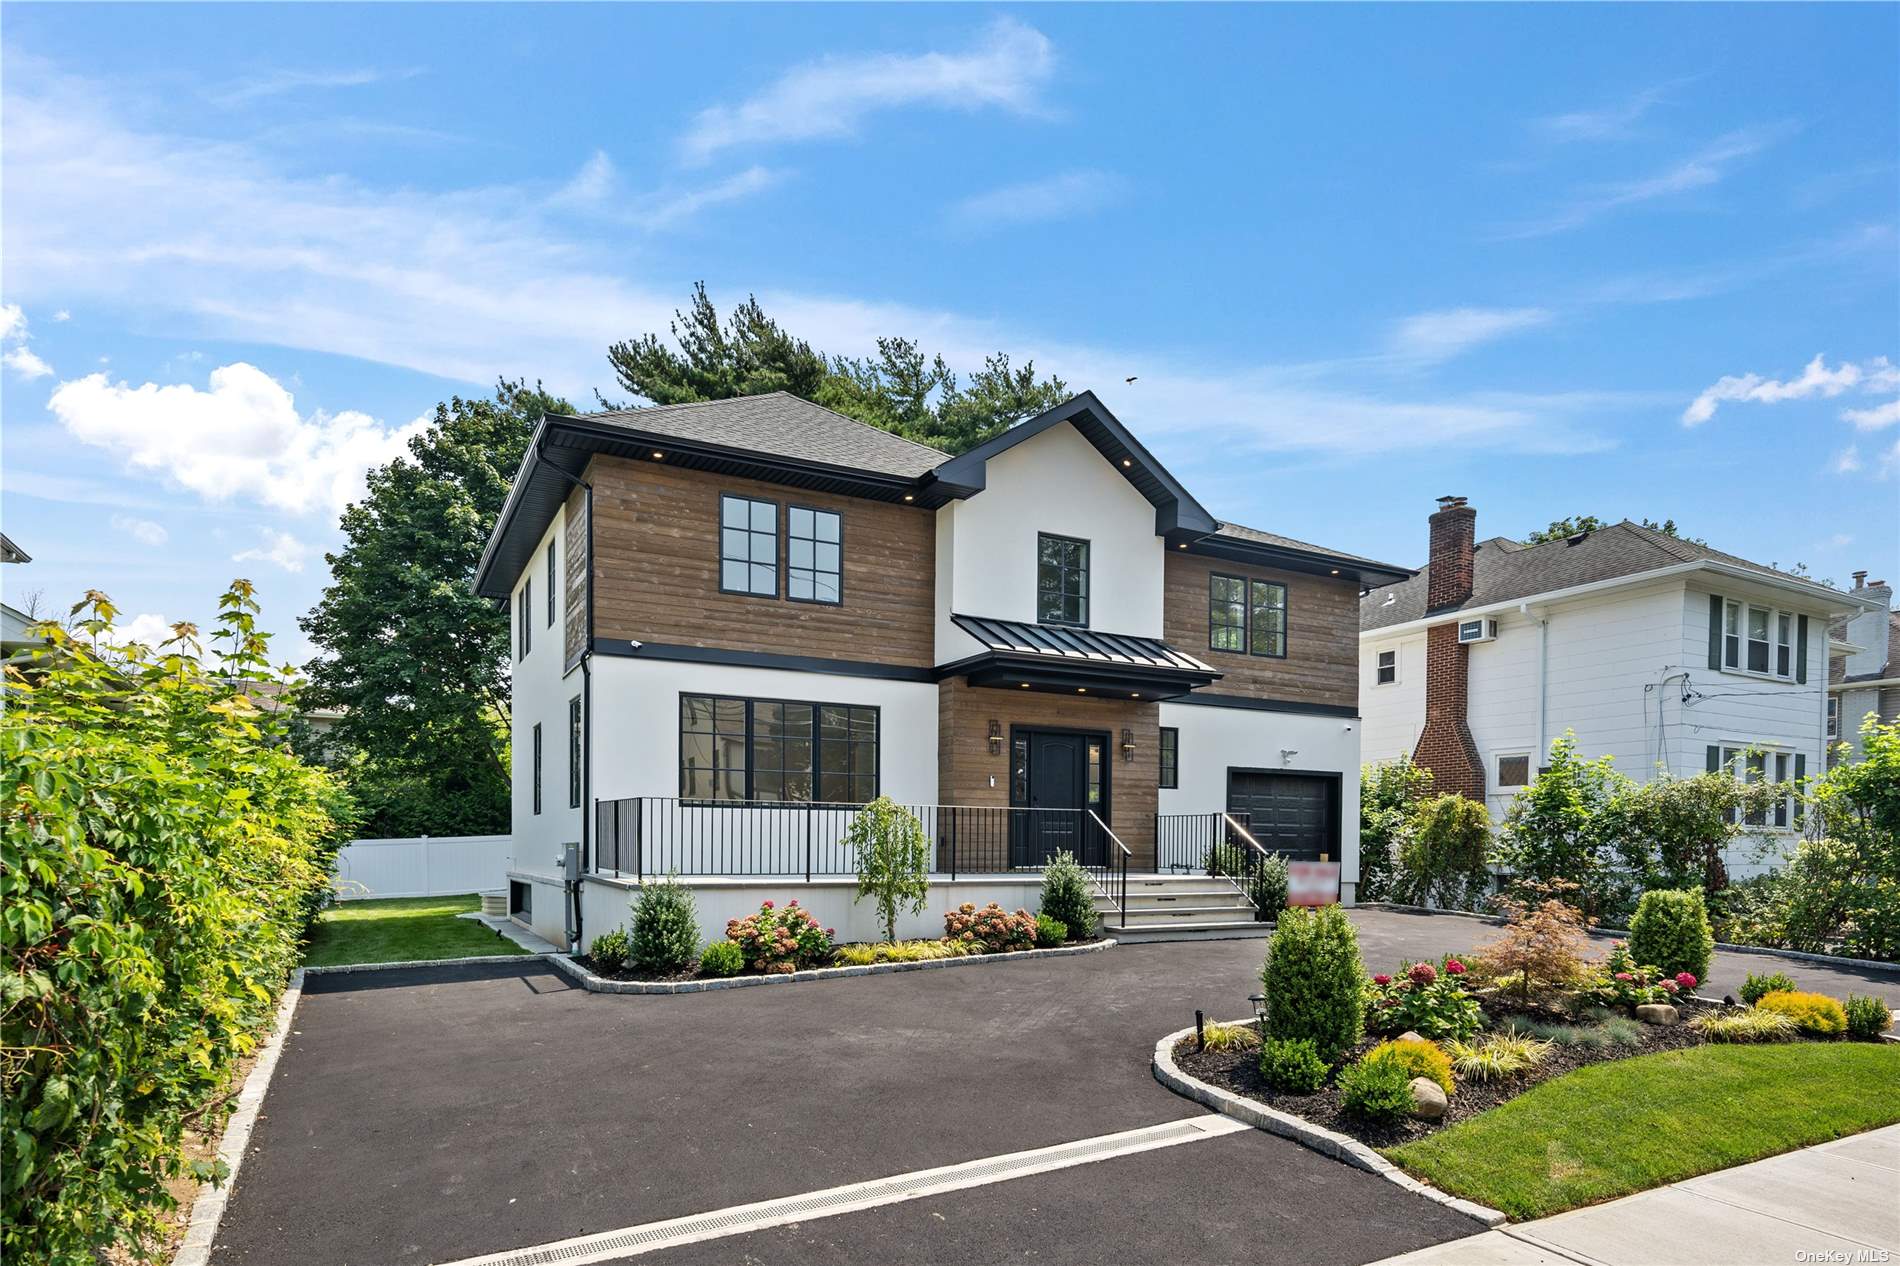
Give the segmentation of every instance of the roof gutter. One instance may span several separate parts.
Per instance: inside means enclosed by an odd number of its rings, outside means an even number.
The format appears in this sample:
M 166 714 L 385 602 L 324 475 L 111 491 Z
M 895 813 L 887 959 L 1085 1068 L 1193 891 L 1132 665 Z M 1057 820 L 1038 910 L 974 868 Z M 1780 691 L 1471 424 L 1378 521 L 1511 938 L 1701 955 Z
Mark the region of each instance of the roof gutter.
M 1436 625 L 1514 611 L 1526 605 L 1548 605 L 1669 579 L 1705 573 L 1815 599 L 1827 598 L 1829 591 L 1808 582 L 1783 579 L 1711 560 L 1698 560 L 1537 594 L 1516 597 L 1479 606 L 1442 610 L 1407 622 L 1360 631 L 1362 641 L 1423 631 Z M 1828 614 L 1854 612 L 1868 605 L 1846 594 L 1833 594 L 1834 602 L 1826 608 Z
M 1838 693 L 1868 689 L 1882 689 L 1900 687 L 1900 677 L 1884 677 L 1886 678 L 1846 681 L 1828 684 L 1829 693 Z

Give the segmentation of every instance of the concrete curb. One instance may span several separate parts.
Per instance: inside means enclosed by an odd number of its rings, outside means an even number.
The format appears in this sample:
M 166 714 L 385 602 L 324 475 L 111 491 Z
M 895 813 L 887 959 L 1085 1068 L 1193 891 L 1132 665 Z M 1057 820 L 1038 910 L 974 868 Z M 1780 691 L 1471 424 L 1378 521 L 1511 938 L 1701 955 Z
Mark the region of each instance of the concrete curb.
M 600 977 L 566 955 L 544 956 L 550 963 L 592 992 L 619 994 L 675 994 L 769 985 L 804 983 L 849 977 L 945 968 L 970 967 L 1041 958 L 1097 953 L 1113 947 L 1118 943 L 1112 938 L 1081 945 L 920 961 L 808 969 L 773 975 L 749 975 L 714 979 L 671 982 L 617 981 Z
M 559 957 L 557 950 L 516 954 L 505 954 L 375 963 L 308 966 L 299 969 L 302 974 L 310 975 L 345 974 L 419 968 L 546 960 Z
M 246 1079 L 221 1138 L 217 1158 L 225 1163 L 229 1173 L 221 1184 L 203 1186 L 193 1204 L 185 1236 L 172 1259 L 171 1266 L 206 1266 L 230 1195 L 234 1187 L 260 1108 L 291 1028 L 293 1014 L 299 1002 L 306 968 L 293 971 L 280 1002 L 273 1030 Z
M 1176 1043 L 1194 1032 L 1190 1027 L 1165 1036 L 1154 1047 L 1153 1074 L 1162 1085 L 1215 1111 L 1292 1141 L 1343 1163 L 1377 1175 L 1402 1188 L 1469 1217 L 1487 1227 L 1498 1227 L 1508 1220 L 1502 1212 L 1451 1195 L 1414 1178 L 1358 1140 L 1221 1089 L 1182 1072 L 1171 1055 Z
M 1837 967 L 1900 973 L 1900 964 L 1776 948 L 1718 942 L 1713 943 L 1716 951 L 1784 958 Z M 1461 917 L 1502 927 L 1504 920 L 1498 917 L 1475 912 L 1437 909 L 1389 902 L 1361 902 L 1354 908 Z M 1596 927 L 1590 933 L 1628 938 L 1629 932 L 1625 929 Z

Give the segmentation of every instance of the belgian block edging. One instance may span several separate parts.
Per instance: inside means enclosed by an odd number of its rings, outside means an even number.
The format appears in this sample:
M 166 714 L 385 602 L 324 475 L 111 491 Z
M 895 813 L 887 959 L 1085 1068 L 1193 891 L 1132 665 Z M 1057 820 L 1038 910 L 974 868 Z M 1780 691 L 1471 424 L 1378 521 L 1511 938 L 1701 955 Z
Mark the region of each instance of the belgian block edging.
M 1452 1195 L 1414 1178 L 1358 1140 L 1224 1090 L 1183 1072 L 1174 1061 L 1172 1052 L 1176 1043 L 1193 1033 L 1191 1026 L 1168 1035 L 1156 1044 L 1153 1057 L 1153 1074 L 1162 1085 L 1215 1111 L 1262 1130 L 1289 1139 L 1330 1158 L 1377 1175 L 1398 1186 L 1473 1219 L 1488 1227 L 1497 1227 L 1509 1221 L 1503 1212 Z
M 1118 942 L 1110 938 L 1086 944 L 929 960 L 805 969 L 787 973 L 669 982 L 618 981 L 600 977 L 565 954 L 546 955 L 547 961 L 592 992 L 619 994 L 674 994 L 768 985 L 803 983 L 849 977 L 931 969 L 976 966 L 1031 959 L 1097 953 L 1113 947 Z
M 1734 944 L 1717 941 L 1713 949 L 1726 952 L 1785 958 L 1831 966 L 1896 973 L 1900 973 L 1900 964 L 1777 948 Z M 1359 902 L 1356 908 L 1384 909 L 1402 912 L 1452 916 L 1477 920 L 1500 926 L 1505 922 L 1499 917 L 1471 911 L 1446 910 L 1394 902 Z M 1594 927 L 1589 932 L 1627 938 L 1631 934 L 1625 929 Z
M 354 964 L 307 966 L 299 969 L 306 975 L 344 974 L 432 967 L 458 966 L 554 959 L 561 956 L 551 950 L 518 954 L 478 955 L 449 958 Z

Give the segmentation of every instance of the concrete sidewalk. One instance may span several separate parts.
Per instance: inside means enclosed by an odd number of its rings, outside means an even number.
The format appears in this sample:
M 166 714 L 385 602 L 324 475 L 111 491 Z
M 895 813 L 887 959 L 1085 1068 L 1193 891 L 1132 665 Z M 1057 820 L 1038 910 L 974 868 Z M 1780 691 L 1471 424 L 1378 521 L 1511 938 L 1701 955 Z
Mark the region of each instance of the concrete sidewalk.
M 1496 1230 L 1388 1259 L 1376 1266 L 1648 1266 L 1658 1263 L 1683 1266 L 1786 1266 L 1798 1262 L 1877 1262 L 1900 1256 L 1900 1124 L 1688 1180 L 1607 1203 Z

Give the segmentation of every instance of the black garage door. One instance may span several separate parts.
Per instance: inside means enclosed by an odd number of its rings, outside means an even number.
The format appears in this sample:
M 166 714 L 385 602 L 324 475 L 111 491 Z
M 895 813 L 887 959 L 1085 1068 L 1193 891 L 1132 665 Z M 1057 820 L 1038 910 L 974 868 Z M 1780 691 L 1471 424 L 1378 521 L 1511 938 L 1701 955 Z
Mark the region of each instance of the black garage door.
M 1263 846 L 1293 859 L 1339 861 L 1338 778 L 1329 776 L 1242 770 L 1229 770 L 1228 810 L 1244 823 Z

